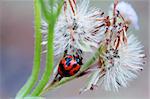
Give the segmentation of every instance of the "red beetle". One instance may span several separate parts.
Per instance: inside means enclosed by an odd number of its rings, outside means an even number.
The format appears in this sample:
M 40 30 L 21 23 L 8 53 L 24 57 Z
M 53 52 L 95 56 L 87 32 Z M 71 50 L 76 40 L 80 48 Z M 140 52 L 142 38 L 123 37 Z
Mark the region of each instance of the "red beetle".
M 62 78 L 63 77 L 69 77 L 74 75 L 79 71 L 82 64 L 82 58 L 79 58 L 79 55 L 76 56 L 72 55 L 74 56 L 70 55 L 66 54 L 68 55 L 65 55 L 65 58 L 64 56 L 60 62 L 58 69 L 58 74 L 60 74 Z

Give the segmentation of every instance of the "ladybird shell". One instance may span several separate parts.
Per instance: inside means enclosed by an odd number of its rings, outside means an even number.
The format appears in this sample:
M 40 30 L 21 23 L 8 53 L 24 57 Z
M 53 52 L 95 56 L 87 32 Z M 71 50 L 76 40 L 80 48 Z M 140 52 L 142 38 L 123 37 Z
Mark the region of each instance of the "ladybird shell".
M 58 69 L 58 73 L 63 77 L 69 77 L 74 75 L 80 70 L 80 66 L 74 58 L 73 56 L 69 55 L 65 57 L 60 61 L 60 63 Z

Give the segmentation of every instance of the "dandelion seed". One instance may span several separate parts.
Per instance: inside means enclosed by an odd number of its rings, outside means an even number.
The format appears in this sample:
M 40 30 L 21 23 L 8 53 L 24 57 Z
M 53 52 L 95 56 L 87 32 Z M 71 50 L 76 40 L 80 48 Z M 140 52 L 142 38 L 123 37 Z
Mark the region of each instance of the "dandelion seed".
M 103 55 L 102 54 L 100 59 L 103 61 L 103 64 L 100 64 L 100 67 L 98 67 L 97 72 L 94 72 L 94 75 L 92 79 L 88 85 L 89 86 L 85 88 L 84 91 L 88 90 L 93 86 L 101 85 L 103 86 L 105 90 L 112 91 L 110 90 L 117 91 L 121 87 L 127 87 L 128 83 L 128 81 L 130 81 L 136 78 L 137 78 L 138 71 L 140 71 L 143 69 L 144 61 L 145 54 L 143 52 L 143 47 L 139 41 L 138 41 L 134 35 L 129 35 L 128 38 L 128 42 L 127 46 L 123 43 L 122 42 L 121 46 L 117 48 L 119 49 L 114 49 L 113 47 L 109 47 Z M 111 43 L 111 46 L 113 46 L 113 43 Z M 105 75 L 102 75 L 103 74 Z

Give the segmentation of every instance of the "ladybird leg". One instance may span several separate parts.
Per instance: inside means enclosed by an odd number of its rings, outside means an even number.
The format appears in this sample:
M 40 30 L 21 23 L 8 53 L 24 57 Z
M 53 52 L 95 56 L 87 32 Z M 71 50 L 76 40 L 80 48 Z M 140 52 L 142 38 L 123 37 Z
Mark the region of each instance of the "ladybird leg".
M 68 50 L 66 49 L 64 52 L 63 58 L 64 57 L 67 55 Z
M 60 81 L 59 78 L 59 74 L 58 72 L 51 84 L 52 86 L 55 82 Z
M 63 74 L 61 70 L 60 69 L 59 67 L 58 70 L 58 71 L 54 78 L 54 79 L 51 84 L 51 85 L 55 83 L 56 82 L 60 81 L 63 77 Z

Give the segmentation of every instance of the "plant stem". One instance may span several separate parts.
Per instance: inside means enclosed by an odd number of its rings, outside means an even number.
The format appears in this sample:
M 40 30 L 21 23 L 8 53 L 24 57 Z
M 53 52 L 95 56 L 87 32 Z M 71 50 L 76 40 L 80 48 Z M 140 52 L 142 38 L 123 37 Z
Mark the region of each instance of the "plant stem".
M 50 79 L 50 75 L 52 72 L 54 63 L 53 62 L 53 58 L 54 60 L 53 55 L 53 42 L 54 28 L 51 24 L 49 24 L 48 31 L 48 37 L 47 41 L 48 39 L 47 47 L 46 62 L 46 66 L 42 77 L 39 83 L 31 95 L 32 96 L 39 96 L 39 95 L 49 80 Z
M 20 90 L 17 94 L 16 97 L 23 97 L 30 93 L 33 87 L 38 79 L 38 75 L 40 70 L 41 56 L 41 50 L 42 48 L 41 43 L 42 39 L 41 28 L 40 30 L 41 26 L 41 15 L 39 2 L 38 0 L 34 0 L 34 10 L 35 14 L 34 12 L 35 20 L 35 44 L 34 53 L 34 57 L 33 66 L 32 73 L 28 80 L 25 84 Z
M 63 0 L 61 0 L 56 11 L 52 11 L 55 9 L 53 9 L 54 5 L 56 2 L 53 2 L 56 0 L 51 0 L 51 4 L 50 6 L 51 8 L 50 13 L 46 8 L 46 6 L 42 0 L 40 0 L 42 9 L 44 13 L 44 15 L 47 20 L 46 21 L 48 22 L 48 26 L 47 41 L 47 47 L 46 60 L 46 64 L 44 72 L 42 77 L 38 84 L 31 94 L 31 96 L 39 96 L 40 94 L 41 93 L 48 82 L 50 78 L 51 74 L 53 70 L 54 61 L 54 57 L 53 52 L 54 54 L 53 46 L 54 48 L 53 44 L 54 36 L 54 30 L 57 19 L 60 13 L 61 9 L 63 5 Z
M 52 85 L 50 85 L 45 88 L 41 94 L 42 95 L 43 95 L 50 90 L 55 89 L 55 88 L 64 84 L 78 77 L 85 71 L 90 68 L 90 67 L 96 60 L 99 56 L 100 55 L 102 54 L 104 50 L 104 46 L 102 44 L 100 47 L 96 52 L 91 59 L 90 59 L 84 64 L 79 72 L 75 75 L 71 77 L 63 79 L 59 82 L 57 82 Z

